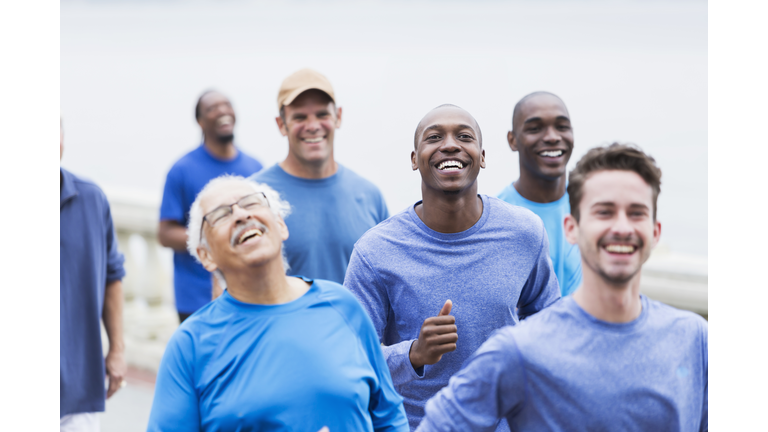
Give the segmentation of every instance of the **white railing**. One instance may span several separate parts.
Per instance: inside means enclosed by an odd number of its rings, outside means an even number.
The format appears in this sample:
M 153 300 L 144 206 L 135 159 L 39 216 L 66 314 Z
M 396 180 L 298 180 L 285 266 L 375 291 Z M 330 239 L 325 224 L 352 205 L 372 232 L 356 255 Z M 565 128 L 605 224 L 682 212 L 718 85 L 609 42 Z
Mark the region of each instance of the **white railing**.
M 136 192 L 105 188 L 109 199 L 121 249 L 126 258 L 125 266 L 127 274 L 124 280 L 125 302 L 124 316 L 125 322 L 126 356 L 129 365 L 156 372 L 168 339 L 178 326 L 178 317 L 173 303 L 172 264 L 172 252 L 158 243 L 156 235 L 158 223 L 160 198 Z M 641 290 L 650 297 L 679 308 L 693 311 L 706 317 L 708 313 L 708 283 L 707 258 L 673 253 L 659 246 L 644 267 Z

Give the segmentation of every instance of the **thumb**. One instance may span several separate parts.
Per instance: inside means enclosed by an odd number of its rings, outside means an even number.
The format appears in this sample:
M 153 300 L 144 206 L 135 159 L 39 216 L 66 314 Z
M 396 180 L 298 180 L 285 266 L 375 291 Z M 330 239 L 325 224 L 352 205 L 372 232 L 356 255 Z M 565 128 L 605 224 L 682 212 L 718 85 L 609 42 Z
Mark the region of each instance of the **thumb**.
M 451 311 L 452 307 L 452 301 L 449 299 L 446 301 L 438 315 L 439 316 L 449 315 Z

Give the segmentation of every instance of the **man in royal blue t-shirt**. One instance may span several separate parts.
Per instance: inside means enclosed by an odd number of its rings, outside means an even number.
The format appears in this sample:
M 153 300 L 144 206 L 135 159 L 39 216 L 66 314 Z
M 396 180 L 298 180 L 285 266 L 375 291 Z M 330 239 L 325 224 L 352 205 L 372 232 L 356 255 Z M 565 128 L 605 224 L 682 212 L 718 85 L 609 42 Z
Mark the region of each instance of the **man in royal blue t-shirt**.
M 292 212 L 285 222 L 294 235 L 285 242 L 284 250 L 289 266 L 289 274 L 330 280 L 342 284 L 355 242 L 368 230 L 390 216 L 382 194 L 374 184 L 334 160 L 334 132 L 341 126 L 342 108 L 337 106 L 333 89 L 326 77 L 311 69 L 302 69 L 287 77 L 281 85 L 277 100 L 279 115 L 276 119 L 279 130 L 288 140 L 288 154 L 283 161 L 256 174 L 254 180 L 267 184 L 280 193 L 281 197 L 291 203 Z
M 563 224 L 564 218 L 570 211 L 568 194 L 566 190 L 566 167 L 573 151 L 574 139 L 570 116 L 564 102 L 556 95 L 546 92 L 535 92 L 524 97 L 515 106 L 513 111 L 512 128 L 507 135 L 510 148 L 519 154 L 520 177 L 501 192 L 497 197 L 511 204 L 527 208 L 541 218 L 545 226 L 549 242 L 549 252 L 559 284 L 562 296 L 566 296 L 575 291 L 582 281 L 581 264 L 578 246 L 569 244 L 565 238 Z
M 234 144 L 235 113 L 229 99 L 218 91 L 207 91 L 201 95 L 195 109 L 196 119 L 202 130 L 203 136 L 203 143 L 177 161 L 167 175 L 160 212 L 158 238 L 161 245 L 174 249 L 174 283 L 176 307 L 182 322 L 190 315 L 210 301 L 212 293 L 212 276 L 188 252 L 186 248 L 187 239 L 186 228 L 188 221 L 188 212 L 197 195 L 210 180 L 225 174 L 248 176 L 260 170 L 262 166 L 257 160 L 237 149 Z

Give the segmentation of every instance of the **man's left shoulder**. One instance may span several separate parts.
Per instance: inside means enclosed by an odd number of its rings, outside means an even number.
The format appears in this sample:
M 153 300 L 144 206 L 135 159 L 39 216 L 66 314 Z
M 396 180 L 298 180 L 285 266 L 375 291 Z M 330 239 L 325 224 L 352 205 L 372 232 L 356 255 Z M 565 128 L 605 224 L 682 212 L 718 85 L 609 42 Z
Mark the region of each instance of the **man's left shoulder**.
M 313 282 L 317 287 L 320 292 L 320 298 L 329 302 L 336 307 L 340 307 L 345 315 L 352 314 L 363 311 L 362 307 L 355 296 L 346 288 L 342 285 L 334 281 L 319 279 L 315 279 Z
M 708 321 L 701 316 L 693 312 L 676 308 L 661 302 L 646 297 L 652 324 L 661 328 L 670 328 L 674 327 L 679 328 L 687 327 L 695 331 L 706 331 L 708 327 Z
M 343 172 L 343 180 L 344 186 L 354 188 L 355 190 L 380 196 L 381 193 L 378 187 L 373 183 L 345 166 L 339 165 Z
M 75 175 L 70 173 L 73 182 L 79 195 L 84 199 L 88 201 L 93 201 L 102 204 L 108 205 L 107 197 L 103 190 L 93 181 L 87 178 Z
M 527 234 L 537 238 L 541 236 L 544 229 L 543 223 L 540 217 L 527 208 L 510 204 L 496 197 L 486 196 L 490 207 L 490 217 L 494 224 L 503 226 L 507 230 L 523 234 Z

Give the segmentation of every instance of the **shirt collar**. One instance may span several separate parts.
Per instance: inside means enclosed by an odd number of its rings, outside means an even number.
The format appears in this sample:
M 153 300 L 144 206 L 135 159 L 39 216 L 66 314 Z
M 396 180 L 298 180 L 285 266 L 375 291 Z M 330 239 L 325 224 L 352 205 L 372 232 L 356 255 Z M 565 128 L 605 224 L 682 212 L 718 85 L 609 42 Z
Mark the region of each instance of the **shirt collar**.
M 75 197 L 78 193 L 74 180 L 74 176 L 63 168 L 60 168 L 61 178 L 63 179 L 60 194 L 60 208 L 62 208 L 67 202 Z

